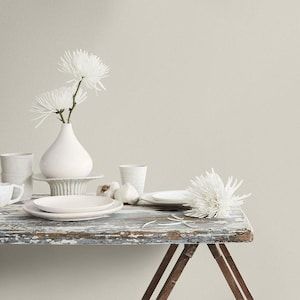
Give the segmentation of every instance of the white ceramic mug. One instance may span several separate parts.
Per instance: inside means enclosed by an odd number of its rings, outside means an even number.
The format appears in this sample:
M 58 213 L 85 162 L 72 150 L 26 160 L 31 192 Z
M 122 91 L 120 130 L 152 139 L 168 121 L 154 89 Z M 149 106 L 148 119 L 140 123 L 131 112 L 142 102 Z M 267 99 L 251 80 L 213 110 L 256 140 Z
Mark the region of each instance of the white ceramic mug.
M 24 192 L 24 188 L 23 186 L 7 183 L 0 183 L 0 207 L 2 207 L 6 205 L 15 203 L 21 200 L 22 197 Z M 14 198 L 13 199 L 13 194 L 15 189 L 18 190 L 18 196 Z
M 24 193 L 21 200 L 23 201 L 30 200 L 32 196 L 33 185 L 32 180 L 32 173 L 33 153 L 7 153 L 0 155 L 1 161 L 1 166 L 2 172 L 1 176 L 2 178 L 2 182 L 6 182 L 19 185 L 24 185 Z M 15 192 L 14 195 L 15 197 Z
M 146 177 L 147 167 L 146 165 L 120 165 L 120 172 L 122 184 L 129 183 L 133 185 L 141 196 L 142 193 L 143 195 L 145 182 Z

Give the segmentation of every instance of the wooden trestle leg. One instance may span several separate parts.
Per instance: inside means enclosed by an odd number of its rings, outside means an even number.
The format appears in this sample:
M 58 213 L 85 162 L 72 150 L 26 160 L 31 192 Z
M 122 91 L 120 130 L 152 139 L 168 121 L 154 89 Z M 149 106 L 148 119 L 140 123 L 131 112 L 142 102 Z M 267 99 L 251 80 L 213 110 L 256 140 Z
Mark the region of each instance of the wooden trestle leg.
M 208 244 L 208 246 L 212 254 L 219 266 L 228 284 L 236 299 L 241 300 L 245 299 L 244 298 L 241 292 L 239 287 L 236 282 L 235 278 L 232 273 L 223 256 L 222 257 L 222 253 L 215 244 Z
M 207 246 L 218 264 L 228 284 L 236 299 L 241 300 L 247 299 L 248 300 L 254 300 L 244 281 L 225 244 L 208 244 Z M 169 296 L 189 260 L 193 255 L 199 244 L 186 244 L 166 281 L 157 298 L 159 300 L 166 300 Z M 172 244 L 169 248 L 156 272 L 145 293 L 142 300 L 149 300 L 158 284 L 173 256 L 178 246 L 179 245 Z
M 225 244 L 219 244 L 220 249 L 223 254 L 224 257 L 232 272 L 239 284 L 247 300 L 253 300 L 253 296 L 251 294 L 247 286 L 238 269 L 230 253 Z
M 189 260 L 193 255 L 198 246 L 198 244 L 187 244 L 189 245 L 185 245 L 183 250 L 165 283 L 159 294 L 157 298 L 159 300 L 163 300 L 167 299 L 175 285 L 181 274 L 186 265 Z
M 149 300 L 151 297 L 160 280 L 164 273 L 176 250 L 178 246 L 177 244 L 171 244 L 155 274 L 148 287 L 142 298 L 142 300 Z

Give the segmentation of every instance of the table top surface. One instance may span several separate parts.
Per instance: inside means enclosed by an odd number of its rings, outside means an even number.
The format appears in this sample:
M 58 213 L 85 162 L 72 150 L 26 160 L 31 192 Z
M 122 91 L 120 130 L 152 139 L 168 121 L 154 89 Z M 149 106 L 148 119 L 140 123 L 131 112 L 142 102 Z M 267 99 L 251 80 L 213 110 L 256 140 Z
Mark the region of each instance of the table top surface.
M 61 245 L 130 245 L 153 244 L 183 244 L 206 243 L 249 242 L 253 240 L 253 230 L 245 214 L 240 210 L 234 211 L 231 217 L 226 219 L 201 219 L 184 217 L 182 210 L 167 210 L 164 208 L 145 206 L 137 206 L 125 205 L 122 210 L 107 217 L 95 220 L 74 222 L 65 222 L 51 221 L 34 217 L 27 214 L 22 208 L 22 204 L 17 204 L 0 208 L 0 244 L 14 244 Z M 184 224 L 180 221 L 173 221 L 168 218 L 174 218 L 174 216 L 181 217 L 192 222 Z

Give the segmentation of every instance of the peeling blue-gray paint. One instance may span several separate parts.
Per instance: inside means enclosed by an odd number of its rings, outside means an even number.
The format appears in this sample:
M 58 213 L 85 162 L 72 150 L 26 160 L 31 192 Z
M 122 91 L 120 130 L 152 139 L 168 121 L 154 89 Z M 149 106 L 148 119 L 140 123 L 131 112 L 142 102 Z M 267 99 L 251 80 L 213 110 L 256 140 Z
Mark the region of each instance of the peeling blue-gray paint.
M 253 238 L 253 230 L 247 218 L 243 212 L 238 210 L 233 213 L 231 218 L 225 219 L 203 219 L 185 218 L 193 221 L 194 228 L 190 228 L 182 224 L 170 226 L 156 224 L 171 222 L 166 219 L 172 214 L 179 216 L 183 216 L 183 211 L 161 211 L 152 207 L 136 206 L 126 206 L 119 212 L 108 217 L 95 220 L 76 222 L 62 222 L 52 221 L 36 218 L 29 215 L 23 212 L 22 205 L 18 204 L 5 207 L 0 209 L 0 244 L 10 244 L 57 245 L 131 245 L 148 244 L 213 243 L 236 242 L 250 242 Z M 143 225 L 153 220 L 157 220 L 157 222 L 150 224 L 143 229 Z

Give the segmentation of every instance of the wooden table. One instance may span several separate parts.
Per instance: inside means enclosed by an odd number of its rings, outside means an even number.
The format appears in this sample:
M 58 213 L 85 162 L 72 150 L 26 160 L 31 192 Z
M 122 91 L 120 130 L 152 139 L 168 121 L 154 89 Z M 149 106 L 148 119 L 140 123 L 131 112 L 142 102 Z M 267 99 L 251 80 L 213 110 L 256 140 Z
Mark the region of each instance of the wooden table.
M 253 231 L 245 214 L 240 210 L 233 212 L 232 217 L 227 219 L 204 219 L 184 218 L 193 221 L 189 226 L 169 220 L 170 215 L 182 217 L 184 212 L 178 211 L 162 210 L 158 208 L 141 206 L 126 206 L 119 212 L 109 217 L 96 220 L 77 222 L 63 222 L 49 221 L 29 216 L 22 209 L 22 204 L 8 206 L 0 209 L 0 244 L 9 244 L 22 245 L 26 244 L 43 245 L 140 245 L 169 244 L 170 246 L 147 289 L 142 298 L 143 300 L 150 299 L 162 276 L 179 245 L 183 244 L 183 249 L 159 294 L 157 299 L 167 299 L 189 260 L 193 255 L 200 243 L 206 244 L 219 266 L 226 280 L 236 299 L 253 299 L 225 244 L 229 242 L 250 242 L 253 238 Z M 145 223 L 157 220 L 145 226 Z

